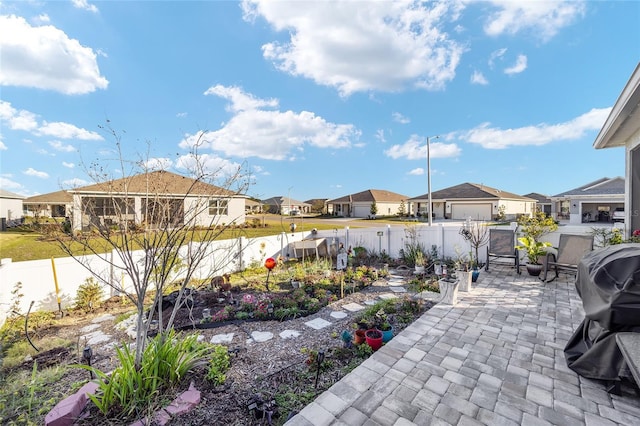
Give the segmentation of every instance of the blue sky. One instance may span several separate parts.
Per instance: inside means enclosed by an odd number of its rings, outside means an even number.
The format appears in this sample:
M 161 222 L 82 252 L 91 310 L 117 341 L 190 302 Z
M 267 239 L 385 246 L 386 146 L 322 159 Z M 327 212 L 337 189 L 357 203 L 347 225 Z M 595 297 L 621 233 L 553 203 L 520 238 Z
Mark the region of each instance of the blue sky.
M 519 194 L 536 192 L 553 195 L 604 177 L 624 176 L 624 149 L 593 150 L 593 140 L 640 58 L 640 1 L 517 2 L 513 1 L 405 2 L 166 1 L 108 2 L 76 1 L 1 1 L 0 8 L 0 182 L 2 189 L 28 196 L 93 183 L 82 165 L 96 161 L 112 167 L 114 139 L 100 127 L 107 122 L 122 135 L 121 145 L 126 160 L 145 158 L 146 163 L 180 173 L 198 135 L 203 142 L 198 151 L 212 170 L 232 170 L 240 166 L 251 174 L 250 195 L 263 199 L 282 194 L 297 199 L 334 198 L 368 189 L 385 189 L 412 197 L 427 193 L 426 138 L 430 136 L 432 191 L 467 182 L 480 183 Z

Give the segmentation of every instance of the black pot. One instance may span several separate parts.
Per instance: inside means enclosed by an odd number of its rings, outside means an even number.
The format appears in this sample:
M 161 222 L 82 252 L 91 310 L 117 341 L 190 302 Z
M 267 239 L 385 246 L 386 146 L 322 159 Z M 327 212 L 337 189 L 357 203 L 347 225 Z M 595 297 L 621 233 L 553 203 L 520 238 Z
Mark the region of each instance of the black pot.
M 527 263 L 526 266 L 529 275 L 534 276 L 538 276 L 542 273 L 543 265 L 539 264 L 531 264 Z

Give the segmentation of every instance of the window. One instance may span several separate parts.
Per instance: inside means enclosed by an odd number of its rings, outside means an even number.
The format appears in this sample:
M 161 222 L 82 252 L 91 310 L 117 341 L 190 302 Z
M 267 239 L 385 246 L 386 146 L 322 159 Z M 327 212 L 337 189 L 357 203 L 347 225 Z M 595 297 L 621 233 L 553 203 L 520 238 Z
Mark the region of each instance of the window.
M 214 199 L 209 201 L 209 215 L 213 216 L 228 215 L 228 200 Z

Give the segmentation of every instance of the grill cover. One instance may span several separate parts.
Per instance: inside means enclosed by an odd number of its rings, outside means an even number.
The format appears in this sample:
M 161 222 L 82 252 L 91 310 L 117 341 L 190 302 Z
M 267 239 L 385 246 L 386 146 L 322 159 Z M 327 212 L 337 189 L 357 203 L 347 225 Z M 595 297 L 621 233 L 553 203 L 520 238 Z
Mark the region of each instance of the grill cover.
M 584 256 L 578 265 L 576 281 L 576 289 L 582 301 L 585 314 L 585 318 L 566 345 L 564 352 L 569 368 L 584 377 L 610 381 L 625 378 L 632 379 L 615 341 L 615 333 L 628 331 L 640 332 L 640 244 L 620 244 L 593 251 Z

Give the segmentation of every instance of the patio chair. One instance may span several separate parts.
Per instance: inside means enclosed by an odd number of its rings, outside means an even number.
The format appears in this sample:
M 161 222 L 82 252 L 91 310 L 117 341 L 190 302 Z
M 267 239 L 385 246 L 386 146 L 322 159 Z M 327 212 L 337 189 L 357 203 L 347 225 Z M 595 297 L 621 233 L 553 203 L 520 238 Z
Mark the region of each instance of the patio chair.
M 559 240 L 559 244 L 557 250 L 557 254 L 548 252 L 543 261 L 543 270 L 541 276 L 541 281 L 550 282 L 558 278 L 560 269 L 567 271 L 577 272 L 577 265 L 585 254 L 593 250 L 594 239 L 594 235 L 583 235 L 561 234 Z M 547 281 L 548 271 L 552 266 L 555 270 L 555 277 Z
M 489 242 L 487 248 L 487 253 L 485 271 L 489 271 L 490 259 L 493 258 L 505 258 L 514 259 L 516 271 L 521 275 L 520 268 L 519 250 L 515 248 L 515 231 L 508 229 L 489 229 Z

